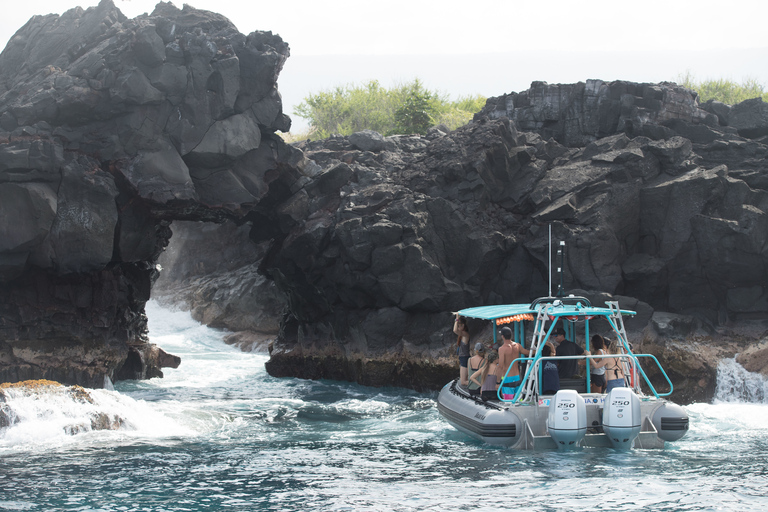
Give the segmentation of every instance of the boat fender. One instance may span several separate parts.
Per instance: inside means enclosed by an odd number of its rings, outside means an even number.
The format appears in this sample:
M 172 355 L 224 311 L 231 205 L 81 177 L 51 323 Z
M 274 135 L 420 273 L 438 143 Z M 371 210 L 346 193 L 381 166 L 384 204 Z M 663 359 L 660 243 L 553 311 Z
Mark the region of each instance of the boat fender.
M 554 440 L 559 449 L 564 449 L 577 447 L 586 434 L 587 427 L 586 408 L 583 398 L 574 390 L 559 390 L 550 402 L 547 422 L 547 426 L 550 437 Z
M 689 418 L 684 408 L 676 404 L 667 402 L 658 407 L 653 413 L 652 418 L 652 422 L 657 431 L 659 437 L 666 441 L 676 441 L 683 437 L 687 432 L 689 428 Z
M 628 449 L 632 447 L 632 443 L 641 431 L 642 423 L 640 400 L 631 388 L 619 387 L 611 390 L 607 395 L 605 399 L 603 413 L 603 430 L 611 445 L 617 449 Z

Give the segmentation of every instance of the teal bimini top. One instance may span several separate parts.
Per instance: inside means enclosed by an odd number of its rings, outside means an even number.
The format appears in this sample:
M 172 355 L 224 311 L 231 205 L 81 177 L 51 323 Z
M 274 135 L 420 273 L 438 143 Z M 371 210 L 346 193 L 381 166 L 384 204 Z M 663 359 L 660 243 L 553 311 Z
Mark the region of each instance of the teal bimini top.
M 486 320 L 496 320 L 517 315 L 537 315 L 540 306 L 531 307 L 531 304 L 512 304 L 506 305 L 483 306 L 463 309 L 457 313 L 465 317 Z M 554 305 L 548 303 L 546 313 L 551 317 L 573 317 L 568 320 L 583 320 L 598 316 L 607 317 L 611 315 L 614 311 L 609 308 L 603 308 L 588 306 L 565 304 Z M 621 315 L 636 315 L 635 311 L 620 309 Z

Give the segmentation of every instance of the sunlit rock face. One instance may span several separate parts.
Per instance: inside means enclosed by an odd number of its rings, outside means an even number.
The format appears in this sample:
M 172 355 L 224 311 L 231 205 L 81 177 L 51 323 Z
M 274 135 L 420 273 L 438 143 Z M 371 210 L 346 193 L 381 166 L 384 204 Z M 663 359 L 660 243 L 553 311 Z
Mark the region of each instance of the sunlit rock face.
M 35 16 L 15 34 L 0 57 L 0 381 L 42 378 L 99 387 L 105 379 L 161 376 L 159 365 L 179 363 L 156 354 L 147 344 L 144 308 L 156 271 L 155 262 L 171 235 L 169 224 L 172 219 L 215 221 L 242 219 L 265 203 L 280 203 L 305 169 L 302 153 L 284 144 L 274 132 L 289 129 L 290 119 L 283 114 L 276 80 L 289 53 L 288 45 L 270 32 L 239 33 L 231 22 L 218 14 L 160 2 L 153 13 L 128 20 L 110 0 L 103 0 L 96 8 L 70 10 L 62 15 Z

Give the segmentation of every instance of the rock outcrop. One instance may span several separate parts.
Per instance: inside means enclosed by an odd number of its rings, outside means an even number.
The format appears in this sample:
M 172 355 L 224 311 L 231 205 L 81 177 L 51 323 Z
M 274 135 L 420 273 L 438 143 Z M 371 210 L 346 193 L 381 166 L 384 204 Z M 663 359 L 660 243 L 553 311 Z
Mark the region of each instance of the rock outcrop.
M 161 376 L 160 367 L 178 365 L 179 361 L 148 344 L 144 306 L 157 273 L 156 261 L 171 235 L 170 222 L 175 219 L 215 221 L 239 219 L 288 197 L 305 164 L 302 153 L 284 144 L 274 131 L 288 129 L 291 121 L 283 114 L 276 79 L 289 53 L 288 45 L 270 32 L 239 33 L 227 18 L 187 6 L 180 10 L 169 3 L 159 3 L 153 13 L 128 20 L 110 0 L 103 0 L 96 8 L 70 10 L 62 15 L 35 16 L 14 35 L 0 56 L 0 350 L 0 381 L 46 378 L 66 383 L 100 387 L 105 379 Z
M 767 147 L 759 129 L 745 132 L 733 126 L 730 112 L 722 125 L 717 115 L 699 107 L 695 94 L 675 85 L 590 82 L 555 86 L 536 82 L 528 92 L 491 99 L 473 123 L 448 134 L 435 128 L 429 135 L 375 139 L 363 133 L 299 145 L 325 172 L 277 210 L 272 222 L 290 230 L 265 265 L 288 297 L 292 316 L 267 366 L 271 374 L 339 377 L 340 359 L 357 368 L 373 359 L 390 361 L 388 374 L 381 382 L 409 382 L 416 370 L 397 361 L 424 362 L 425 381 L 415 385 L 426 389 L 427 367 L 435 361 L 452 366 L 449 312 L 472 305 L 525 301 L 547 293 L 546 226 L 551 224 L 555 240 L 566 240 L 566 289 L 593 290 L 624 297 L 622 305 L 688 317 L 689 332 L 664 331 L 662 320 L 652 323 L 662 332 L 634 330 L 633 342 L 666 347 L 668 364 L 681 357 L 674 340 L 698 339 L 720 345 L 732 325 L 751 325 L 753 334 L 711 352 L 709 360 L 701 349 L 672 371 L 682 401 L 711 399 L 718 361 L 765 337 L 768 318 L 768 253 L 764 235 L 768 230 Z M 318 364 L 317 354 L 326 354 L 327 365 Z M 348 370 L 348 378 L 359 379 L 357 370 Z M 748 102 L 759 113 L 761 102 Z
M 673 372 L 685 401 L 711 397 L 712 362 L 765 338 L 768 306 L 768 184 L 765 104 L 755 99 L 738 105 L 700 104 L 694 93 L 674 85 L 591 81 L 568 85 L 533 84 L 529 91 L 492 98 L 473 122 L 453 132 L 437 126 L 425 136 L 383 137 L 371 131 L 288 147 L 274 132 L 289 129 L 275 81 L 289 53 L 287 44 L 268 31 L 241 35 L 227 19 L 215 14 L 160 2 L 153 13 L 128 21 L 109 0 L 96 7 L 33 19 L 15 35 L 0 58 L 0 380 L 9 381 L 43 377 L 98 387 L 107 378 L 148 377 L 179 361 L 147 344 L 144 307 L 158 273 L 157 262 L 171 235 L 171 221 L 180 233 L 201 222 L 226 223 L 224 240 L 240 240 L 249 247 L 229 263 L 230 249 L 169 265 L 165 296 L 176 292 L 197 317 L 212 324 L 261 332 L 262 339 L 277 337 L 268 366 L 270 374 L 355 380 L 368 384 L 433 389 L 455 373 L 449 312 L 473 305 L 526 301 L 548 292 L 547 225 L 566 245 L 565 286 L 600 298 L 613 297 L 640 312 L 632 339 L 678 359 L 691 336 L 706 344 L 736 331 L 753 333 L 701 363 L 703 349 Z M 488 335 L 479 325 L 470 325 L 476 340 Z

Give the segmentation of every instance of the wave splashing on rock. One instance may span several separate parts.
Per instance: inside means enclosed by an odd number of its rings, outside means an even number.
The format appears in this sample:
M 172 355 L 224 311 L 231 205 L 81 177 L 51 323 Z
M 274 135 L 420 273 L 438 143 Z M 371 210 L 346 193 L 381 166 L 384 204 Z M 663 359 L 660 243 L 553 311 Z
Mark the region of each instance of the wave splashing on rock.
M 0 384 L 0 444 L 16 444 L 42 439 L 48 439 L 100 430 L 116 430 L 130 427 L 123 413 L 120 401 L 115 393 L 104 391 L 97 392 L 77 386 L 65 386 L 53 381 L 36 380 L 10 384 Z
M 723 359 L 718 366 L 717 375 L 717 386 L 715 396 L 715 401 L 726 402 L 768 403 L 768 379 L 759 373 L 750 372 L 737 362 L 736 358 Z

